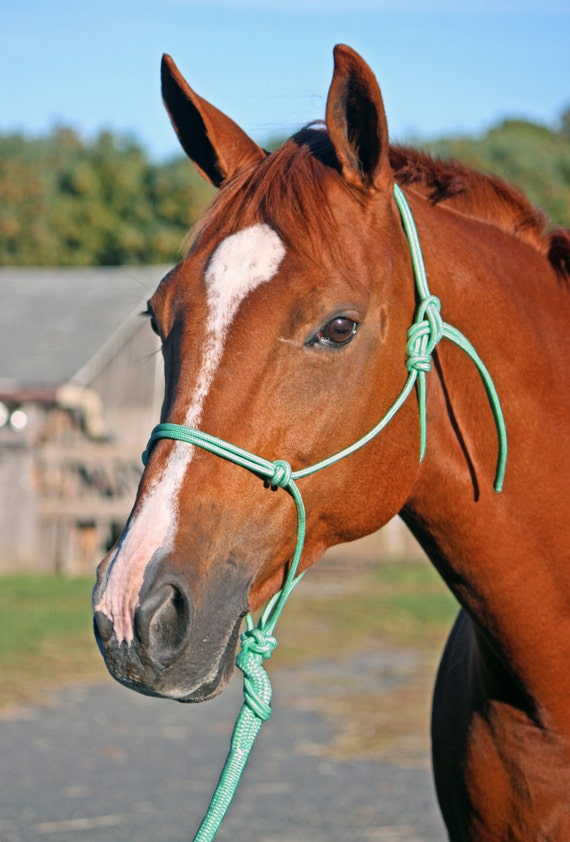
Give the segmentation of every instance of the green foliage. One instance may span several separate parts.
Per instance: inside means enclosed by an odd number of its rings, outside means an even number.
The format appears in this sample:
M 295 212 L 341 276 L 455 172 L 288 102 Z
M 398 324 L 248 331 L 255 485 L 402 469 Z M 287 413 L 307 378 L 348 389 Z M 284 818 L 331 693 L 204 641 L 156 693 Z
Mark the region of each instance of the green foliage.
M 140 146 L 131 139 L 103 132 L 91 143 L 84 142 L 73 130 L 62 127 L 43 138 L 27 139 L 20 135 L 0 136 L 0 191 L 3 200 L 0 206 L 0 265 L 115 265 L 171 262 L 178 258 L 182 240 L 201 212 L 211 192 L 187 160 L 182 158 L 160 165 L 149 162 Z
M 0 265 L 116 265 L 172 262 L 179 258 L 183 238 L 200 215 L 213 193 L 183 155 L 161 164 L 151 162 L 135 139 L 105 131 L 88 143 L 70 128 L 58 127 L 45 137 L 29 138 L 18 134 L 0 135 Z M 495 172 L 517 185 L 549 215 L 553 224 L 570 227 L 570 109 L 561 116 L 558 130 L 519 120 L 505 120 L 480 138 L 450 138 L 427 144 L 430 151 L 443 157 L 454 156 L 481 170 Z M 273 149 L 278 143 L 276 138 L 268 145 Z
M 522 189 L 532 202 L 545 212 L 552 224 L 570 228 L 570 110 L 562 114 L 560 131 L 522 120 L 507 120 L 493 128 L 480 138 L 457 138 L 445 139 L 427 144 L 428 151 L 441 157 L 454 157 L 480 170 L 494 173 Z

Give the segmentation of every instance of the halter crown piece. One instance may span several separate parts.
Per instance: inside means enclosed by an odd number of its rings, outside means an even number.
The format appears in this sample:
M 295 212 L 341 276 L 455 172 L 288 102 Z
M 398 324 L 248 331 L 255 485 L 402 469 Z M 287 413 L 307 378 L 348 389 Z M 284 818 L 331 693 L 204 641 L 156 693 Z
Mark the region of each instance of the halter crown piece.
M 266 480 L 269 486 L 283 488 L 292 496 L 297 510 L 297 543 L 283 588 L 268 603 L 256 627 L 250 614 L 245 618 L 246 628 L 241 637 L 241 649 L 235 662 L 244 675 L 244 702 L 235 724 L 227 759 L 207 812 L 193 842 L 208 842 L 213 839 L 232 801 L 260 727 L 271 715 L 271 684 L 262 662 L 270 657 L 277 643 L 274 633 L 276 624 L 292 591 L 303 575 L 296 576 L 304 543 L 306 523 L 304 502 L 295 481 L 331 466 L 360 449 L 377 436 L 396 414 L 416 385 L 420 423 L 420 462 L 425 454 L 427 429 L 425 377 L 431 369 L 431 354 L 442 338 L 446 338 L 463 350 L 476 366 L 484 385 L 495 421 L 498 437 L 498 456 L 494 485 L 495 491 L 502 491 L 507 455 L 507 436 L 501 405 L 489 372 L 468 339 L 460 331 L 442 320 L 440 301 L 430 293 L 420 244 L 414 220 L 405 196 L 399 186 L 394 185 L 394 196 L 409 245 L 419 303 L 414 320 L 407 334 L 407 380 L 399 396 L 376 426 L 352 445 L 314 465 L 294 471 L 286 460 L 269 461 L 223 440 L 196 429 L 169 423 L 159 424 L 152 432 L 143 459 L 145 466 L 155 442 L 163 438 L 174 439 L 199 447 L 243 467 Z

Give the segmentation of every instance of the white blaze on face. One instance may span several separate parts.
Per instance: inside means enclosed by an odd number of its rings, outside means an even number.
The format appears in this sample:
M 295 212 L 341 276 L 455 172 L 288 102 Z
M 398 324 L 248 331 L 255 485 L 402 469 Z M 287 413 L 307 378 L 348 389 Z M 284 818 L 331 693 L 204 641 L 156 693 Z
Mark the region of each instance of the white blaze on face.
M 227 333 L 241 304 L 248 294 L 274 277 L 285 254 L 285 248 L 279 236 L 267 224 L 257 224 L 228 237 L 219 244 L 212 254 L 205 273 L 205 279 L 208 313 L 202 359 L 195 390 L 191 396 L 184 423 L 191 428 L 199 425 L 205 400 L 223 355 Z M 107 567 L 107 579 L 101 599 L 95 607 L 113 621 L 118 642 L 132 643 L 133 638 L 133 619 L 146 568 L 156 552 L 167 554 L 172 548 L 178 513 L 178 497 L 194 448 L 176 441 L 166 465 L 148 489 L 138 509 Z

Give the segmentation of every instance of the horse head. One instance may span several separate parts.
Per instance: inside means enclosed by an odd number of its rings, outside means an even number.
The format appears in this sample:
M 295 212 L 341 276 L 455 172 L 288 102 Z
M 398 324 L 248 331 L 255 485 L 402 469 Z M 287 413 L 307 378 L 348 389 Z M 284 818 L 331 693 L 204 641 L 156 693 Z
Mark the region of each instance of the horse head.
M 271 460 L 286 459 L 295 469 L 312 464 L 344 448 L 371 429 L 400 392 L 405 381 L 406 332 L 415 310 L 411 263 L 393 193 L 394 181 L 389 159 L 387 123 L 379 87 L 368 65 L 348 47 L 338 46 L 324 125 L 305 128 L 272 154 L 266 153 L 230 119 L 193 92 L 169 57 L 162 59 L 163 98 L 180 142 L 200 173 L 220 191 L 194 233 L 187 257 L 164 278 L 147 305 L 150 322 L 162 341 L 166 377 L 162 421 L 197 428 Z M 248 611 L 257 609 L 280 588 L 295 546 L 295 508 L 289 494 L 269 487 L 259 476 L 186 443 L 161 439 L 150 453 L 132 512 L 120 540 L 99 566 L 94 598 L 96 636 L 110 670 L 119 681 L 142 692 L 191 702 L 204 700 L 220 692 L 231 675 L 240 622 Z M 303 479 L 302 491 L 307 513 L 307 536 L 300 569 L 313 565 L 328 546 L 362 536 L 380 527 L 402 508 L 418 471 L 418 424 L 416 403 L 410 400 L 376 441 L 329 469 Z

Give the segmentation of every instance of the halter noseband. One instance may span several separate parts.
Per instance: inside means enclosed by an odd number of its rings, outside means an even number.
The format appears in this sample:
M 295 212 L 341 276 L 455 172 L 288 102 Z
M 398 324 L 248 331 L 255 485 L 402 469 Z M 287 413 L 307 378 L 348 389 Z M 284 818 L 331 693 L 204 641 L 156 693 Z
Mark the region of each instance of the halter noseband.
M 459 330 L 442 320 L 440 300 L 430 294 L 423 257 L 415 223 L 406 198 L 398 185 L 394 185 L 394 197 L 400 213 L 410 250 L 419 303 L 413 323 L 407 333 L 407 380 L 399 396 L 376 426 L 356 442 L 337 453 L 311 466 L 294 470 L 286 460 L 269 461 L 223 440 L 196 429 L 169 423 L 158 424 L 152 432 L 143 459 L 145 466 L 156 442 L 166 437 L 199 447 L 238 465 L 265 479 L 270 486 L 285 489 L 293 497 L 297 511 L 297 542 L 283 588 L 269 601 L 256 627 L 250 614 L 245 618 L 246 629 L 241 636 L 242 648 L 235 661 L 244 674 L 244 703 L 235 725 L 227 760 L 209 808 L 193 842 L 208 842 L 213 839 L 233 798 L 257 733 L 263 722 L 271 716 L 271 686 L 262 662 L 270 657 L 277 643 L 273 635 L 277 621 L 291 592 L 302 576 L 296 576 L 304 544 L 306 523 L 304 502 L 295 481 L 333 465 L 366 445 L 391 421 L 416 386 L 420 420 L 420 462 L 425 454 L 427 429 L 425 377 L 431 369 L 431 357 L 439 341 L 445 337 L 464 351 L 475 365 L 483 382 L 493 414 L 498 434 L 498 457 L 494 485 L 495 491 L 502 491 L 507 455 L 507 439 L 505 423 L 499 399 L 490 374 L 469 340 Z

